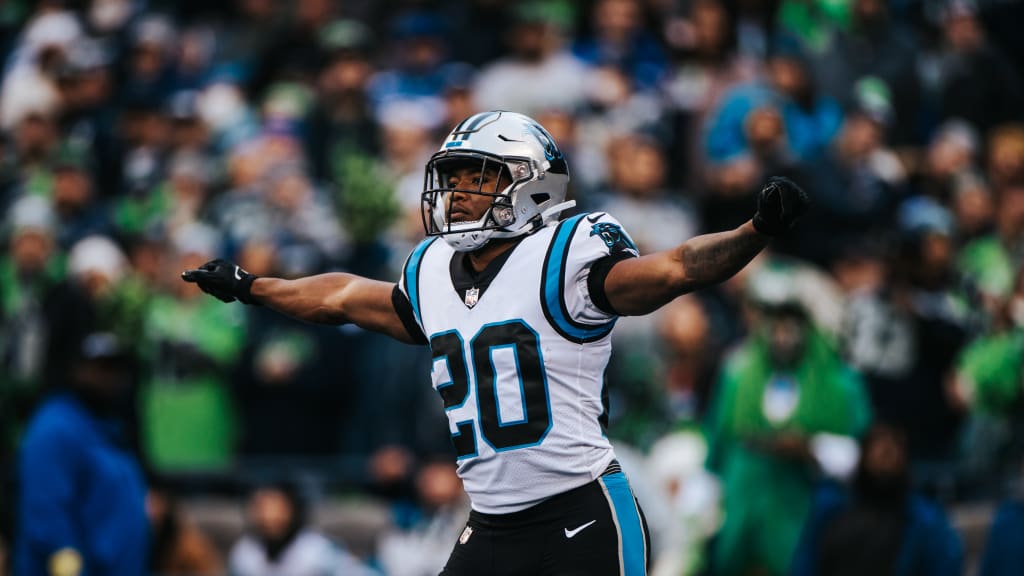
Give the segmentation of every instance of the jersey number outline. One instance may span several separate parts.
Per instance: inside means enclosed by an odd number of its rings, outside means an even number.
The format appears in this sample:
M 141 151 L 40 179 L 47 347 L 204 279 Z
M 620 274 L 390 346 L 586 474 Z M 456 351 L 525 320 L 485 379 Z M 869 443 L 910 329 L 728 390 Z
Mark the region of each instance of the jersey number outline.
M 497 452 L 536 446 L 543 441 L 552 425 L 550 399 L 538 334 L 525 322 L 519 319 L 484 325 L 470 341 L 477 405 L 476 422 L 480 425 L 481 437 Z M 434 363 L 443 357 L 447 364 L 450 381 L 436 385 L 446 412 L 462 407 L 468 399 L 470 390 L 469 365 L 466 361 L 464 341 L 457 329 L 434 334 L 429 340 Z M 523 419 L 503 423 L 498 408 L 497 371 L 493 361 L 493 350 L 511 347 L 515 358 L 523 408 Z M 456 431 L 451 437 L 459 460 L 476 456 L 478 452 L 474 430 L 474 419 L 455 422 Z

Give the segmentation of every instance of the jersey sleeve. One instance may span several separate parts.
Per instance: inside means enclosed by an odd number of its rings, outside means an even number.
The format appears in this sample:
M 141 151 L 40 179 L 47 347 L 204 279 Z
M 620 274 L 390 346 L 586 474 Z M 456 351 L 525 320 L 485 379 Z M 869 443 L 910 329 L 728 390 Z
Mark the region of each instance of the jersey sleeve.
M 420 265 L 427 249 L 437 237 L 426 239 L 417 246 L 408 257 L 403 267 L 401 276 L 392 293 L 392 302 L 395 309 L 410 336 L 418 342 L 426 343 L 427 339 L 423 327 L 420 309 Z
M 403 325 L 407 332 L 416 344 L 427 344 L 428 340 L 419 324 L 407 295 L 401 288 L 399 284 L 396 284 L 392 292 L 392 304 Z
M 604 279 L 615 263 L 625 259 L 639 257 L 639 252 L 635 243 L 617 220 L 605 212 L 582 215 L 576 224 L 565 257 L 565 273 L 563 286 L 564 300 L 569 317 L 575 322 L 586 324 L 600 324 L 608 322 L 618 316 L 604 293 Z

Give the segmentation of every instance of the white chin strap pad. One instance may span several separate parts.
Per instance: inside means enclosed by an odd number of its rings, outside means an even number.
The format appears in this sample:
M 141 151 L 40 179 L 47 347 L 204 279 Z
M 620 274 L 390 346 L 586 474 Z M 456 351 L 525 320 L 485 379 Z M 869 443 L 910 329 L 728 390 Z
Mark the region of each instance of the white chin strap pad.
M 549 207 L 541 213 L 542 221 L 546 222 L 550 216 L 555 216 L 562 211 L 576 206 L 576 200 L 569 200 Z
M 472 251 L 482 246 L 491 238 L 511 238 L 526 234 L 537 229 L 524 226 L 521 230 L 511 232 L 496 230 L 481 231 L 477 230 L 460 233 L 455 232 L 444 235 L 445 241 L 457 251 Z M 576 206 L 575 200 L 570 200 L 555 205 L 548 208 L 541 213 L 542 222 L 546 224 L 549 218 L 555 216 L 562 211 Z

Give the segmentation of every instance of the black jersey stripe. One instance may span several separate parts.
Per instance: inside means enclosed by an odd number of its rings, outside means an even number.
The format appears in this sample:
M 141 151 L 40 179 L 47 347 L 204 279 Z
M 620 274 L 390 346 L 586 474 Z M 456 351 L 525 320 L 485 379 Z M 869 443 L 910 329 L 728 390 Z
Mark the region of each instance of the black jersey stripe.
M 586 213 L 572 217 L 560 223 L 556 229 L 544 259 L 540 295 L 544 315 L 556 332 L 571 342 L 584 343 L 597 341 L 607 336 L 614 326 L 616 318 L 603 324 L 593 325 L 579 323 L 572 319 L 565 301 L 564 286 L 568 255 L 571 242 L 580 223 Z

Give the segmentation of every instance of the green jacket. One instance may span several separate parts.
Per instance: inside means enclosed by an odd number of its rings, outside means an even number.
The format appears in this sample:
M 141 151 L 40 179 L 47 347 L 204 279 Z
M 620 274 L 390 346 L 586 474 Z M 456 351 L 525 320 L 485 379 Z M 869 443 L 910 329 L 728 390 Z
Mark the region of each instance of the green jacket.
M 774 423 L 765 415 L 764 402 L 774 371 L 770 361 L 766 342 L 761 335 L 754 335 L 726 361 L 705 423 L 709 445 L 708 468 L 722 480 L 726 518 L 712 553 L 717 571 L 722 574 L 741 574 L 751 569 L 759 569 L 768 574 L 784 574 L 797 544 L 812 494 L 813 468 L 805 461 L 788 458 L 757 448 L 757 442 L 793 435 L 809 440 L 816 433 L 827 433 L 852 436 L 860 435 L 870 423 L 870 409 L 861 379 L 843 363 L 838 354 L 819 332 L 811 331 L 804 358 L 790 375 L 795 383 L 797 399 L 788 417 Z

